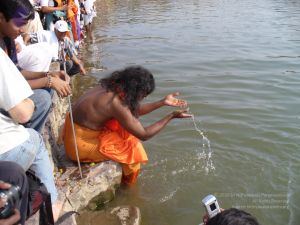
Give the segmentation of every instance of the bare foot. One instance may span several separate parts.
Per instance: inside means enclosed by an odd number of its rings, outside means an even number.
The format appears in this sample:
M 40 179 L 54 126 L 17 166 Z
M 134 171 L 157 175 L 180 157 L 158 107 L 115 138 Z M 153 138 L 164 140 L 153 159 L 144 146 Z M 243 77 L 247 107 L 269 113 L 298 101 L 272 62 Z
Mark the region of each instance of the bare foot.
M 56 201 L 56 202 L 52 204 L 52 209 L 54 222 L 56 222 L 58 220 L 63 204 L 64 203 L 60 201 Z

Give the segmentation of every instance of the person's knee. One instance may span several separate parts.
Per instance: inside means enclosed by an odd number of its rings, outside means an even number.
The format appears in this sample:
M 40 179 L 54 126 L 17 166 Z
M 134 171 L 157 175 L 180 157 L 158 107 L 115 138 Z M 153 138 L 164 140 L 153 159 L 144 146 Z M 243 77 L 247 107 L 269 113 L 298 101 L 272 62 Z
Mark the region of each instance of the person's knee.
M 31 128 L 28 128 L 27 131 L 28 131 L 30 135 L 29 140 L 29 144 L 26 149 L 27 149 L 26 153 L 32 155 L 32 156 L 34 159 L 40 150 L 40 147 L 42 139 L 42 138 L 39 133 L 35 130 Z
M 38 89 L 33 91 L 35 92 L 34 93 L 38 94 L 37 95 L 37 99 L 36 101 L 38 102 L 37 105 L 46 111 L 47 109 L 47 112 L 50 108 L 52 103 L 52 98 L 50 93 L 49 92 L 49 91 L 42 89 Z
M 1 171 L 8 171 L 5 173 L 9 173 L 9 177 L 11 177 L 16 178 L 21 177 L 21 178 L 25 176 L 25 173 L 22 167 L 16 163 L 15 162 L 7 161 L 0 161 L 0 167 Z

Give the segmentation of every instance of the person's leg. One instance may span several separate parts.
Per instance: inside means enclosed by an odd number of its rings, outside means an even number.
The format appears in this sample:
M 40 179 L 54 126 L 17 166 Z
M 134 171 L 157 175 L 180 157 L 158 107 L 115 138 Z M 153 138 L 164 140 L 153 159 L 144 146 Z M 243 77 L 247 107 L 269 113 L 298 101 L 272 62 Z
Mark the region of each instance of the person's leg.
M 53 25 L 53 19 L 54 21 L 53 15 L 52 13 L 48 13 L 46 14 L 45 15 L 45 22 L 44 26 L 45 24 L 44 29 L 46 30 L 50 30 L 51 26 L 52 23 Z
M 58 193 L 55 185 L 53 173 L 53 170 L 51 166 L 47 150 L 46 150 L 42 137 L 33 130 L 32 129 L 28 129 L 30 133 L 34 133 L 30 136 L 32 136 L 37 146 L 39 146 L 38 150 L 36 153 L 35 159 L 32 164 L 30 168 L 31 169 L 35 172 L 36 176 L 40 178 L 41 181 L 46 187 L 51 196 L 52 208 L 54 222 L 56 222 L 58 218 L 63 205 L 63 203 L 62 202 L 58 200 Z
M 71 61 L 72 62 L 72 66 L 69 70 L 68 72 L 67 70 L 68 75 L 71 76 L 75 75 L 79 73 L 80 73 L 80 69 L 79 65 L 78 65 L 75 63 Z
M 16 185 L 20 187 L 20 189 L 22 196 L 19 203 L 18 208 L 20 212 L 21 218 L 19 222 L 23 225 L 24 225 L 27 217 L 28 196 L 28 184 L 26 175 L 23 169 L 17 164 L 13 162 L 4 161 L 0 161 L 0 180 L 13 185 L 16 186 Z
M 45 185 L 48 191 L 51 195 L 52 202 L 55 202 L 57 200 L 58 194 L 55 186 L 53 174 L 53 170 L 51 166 L 48 154 L 43 141 L 41 135 L 32 129 L 27 129 L 30 135 L 29 139 L 20 145 L 12 149 L 11 150 L 0 155 L 0 160 L 7 161 L 12 161 L 18 163 L 25 171 L 31 168 L 35 172 L 36 176 L 40 178 L 41 182 Z
M 42 137 L 38 133 L 31 129 L 27 129 L 29 132 L 34 144 L 39 147 L 38 148 L 36 152 L 35 158 L 30 167 L 35 173 L 37 177 L 39 177 L 42 182 L 43 183 L 44 183 L 47 188 L 48 191 L 51 195 L 51 199 L 53 203 L 57 200 L 58 194 L 55 185 L 53 174 L 53 169 L 50 163 L 48 152 L 44 144 Z
M 65 65 L 66 72 L 71 69 L 72 65 L 73 67 L 73 62 L 70 60 L 66 60 L 65 63 L 66 67 Z M 64 70 L 64 63 L 62 62 L 60 62 L 60 70 Z
M 37 89 L 33 90 L 34 94 L 30 96 L 30 98 L 34 103 L 35 105 L 35 109 L 31 119 L 28 123 L 24 124 L 25 127 L 34 129 L 40 133 L 44 127 L 47 117 L 49 113 L 52 102 L 52 99 L 51 94 L 48 90 L 42 89 Z
M 68 60 L 64 63 L 66 63 L 66 73 L 70 76 L 72 76 L 80 72 L 80 69 L 78 65 L 76 64 L 71 60 Z M 63 70 L 64 70 L 63 62 L 60 67 L 62 71 Z
M 140 163 L 136 163 L 132 164 L 121 164 L 122 168 L 122 178 L 121 183 L 126 185 L 130 185 L 136 183 L 138 175 L 139 175 L 140 167 Z
M 92 28 L 92 23 L 91 21 L 88 25 L 89 33 L 89 38 L 92 43 L 93 43 L 95 38 L 94 39 L 94 34 Z

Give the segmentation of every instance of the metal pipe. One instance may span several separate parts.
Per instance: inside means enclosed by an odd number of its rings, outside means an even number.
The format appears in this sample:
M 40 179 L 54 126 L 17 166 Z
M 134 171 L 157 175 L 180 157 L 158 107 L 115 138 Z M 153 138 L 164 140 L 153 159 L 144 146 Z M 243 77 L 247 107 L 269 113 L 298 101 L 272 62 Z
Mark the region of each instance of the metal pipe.
M 83 178 L 80 162 L 79 158 L 79 154 L 77 144 L 75 131 L 73 119 L 72 107 L 71 100 L 71 96 L 69 95 L 66 97 L 68 98 L 69 108 L 70 117 L 72 129 L 73 136 L 75 148 L 77 161 L 80 174 L 81 179 Z M 66 74 L 66 61 L 64 55 L 64 51 L 63 53 L 64 49 L 62 45 L 62 56 L 64 71 Z

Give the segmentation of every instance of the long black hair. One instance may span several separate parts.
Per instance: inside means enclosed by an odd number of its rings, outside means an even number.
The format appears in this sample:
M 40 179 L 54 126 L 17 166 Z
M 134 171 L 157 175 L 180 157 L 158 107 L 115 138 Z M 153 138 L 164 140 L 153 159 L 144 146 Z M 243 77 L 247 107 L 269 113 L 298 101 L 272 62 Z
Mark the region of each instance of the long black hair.
M 122 70 L 116 71 L 106 78 L 101 79 L 99 83 L 100 83 L 102 87 L 106 89 L 107 91 L 111 91 L 119 95 L 122 100 L 124 104 L 128 106 L 132 114 L 137 117 L 138 113 L 139 102 L 145 97 L 151 93 L 152 93 L 155 88 L 155 83 L 154 78 L 151 72 L 144 68 L 140 66 L 131 66 Z
M 242 210 L 234 208 L 229 208 L 231 209 L 226 209 L 226 210 L 218 214 L 212 218 L 208 220 L 207 225 L 259 225 L 259 224 L 255 217 L 248 213 Z
M 34 19 L 35 13 L 34 15 L 35 12 L 33 7 L 29 0 L 0 0 L 0 11 L 4 16 L 7 22 L 8 20 L 15 18 L 20 18 L 26 21 L 31 20 L 29 19 Z

